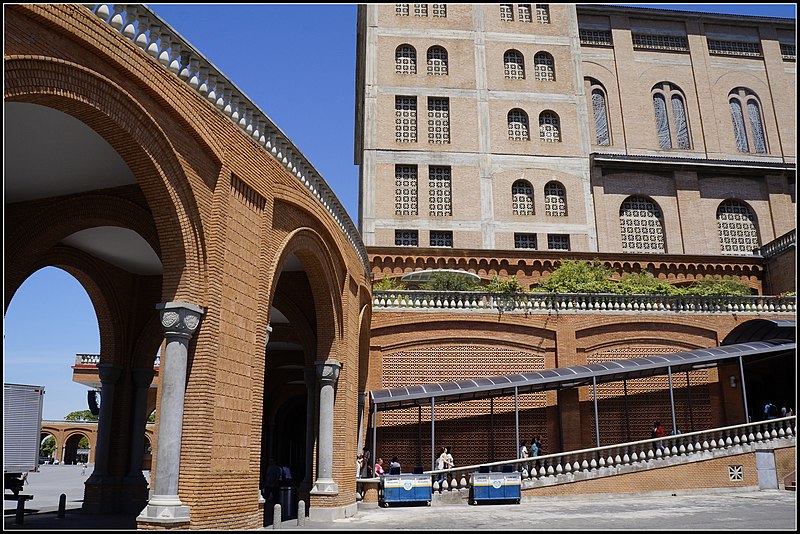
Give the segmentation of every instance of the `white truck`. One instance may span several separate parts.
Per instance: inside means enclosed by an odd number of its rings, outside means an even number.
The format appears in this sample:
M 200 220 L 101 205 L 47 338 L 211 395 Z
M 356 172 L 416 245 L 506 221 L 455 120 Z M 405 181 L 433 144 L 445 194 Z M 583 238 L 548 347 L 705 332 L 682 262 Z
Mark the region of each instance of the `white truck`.
M 4 479 L 4 488 L 18 495 L 22 489 L 27 473 L 38 468 L 38 460 L 40 448 L 44 386 L 40 386 L 4 383 L 3 414 L 4 418 L 3 431 L 4 436 L 3 449 Z

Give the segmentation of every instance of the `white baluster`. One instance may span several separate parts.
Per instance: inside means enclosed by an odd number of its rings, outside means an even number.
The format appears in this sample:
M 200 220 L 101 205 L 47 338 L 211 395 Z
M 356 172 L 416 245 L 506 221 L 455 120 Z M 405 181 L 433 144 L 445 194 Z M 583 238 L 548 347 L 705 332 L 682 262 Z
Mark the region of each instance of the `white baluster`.
M 151 25 L 149 33 L 149 42 L 145 49 L 147 53 L 151 56 L 155 58 L 159 58 L 159 46 L 158 42 L 160 38 L 160 26 L 156 25 Z
M 146 51 L 148 44 L 148 39 L 146 33 L 148 29 L 149 21 L 148 17 L 145 15 L 140 15 L 138 18 L 138 34 L 135 39 L 134 43 L 139 47 Z
M 110 25 L 118 31 L 121 31 L 124 25 L 124 20 L 122 14 L 125 6 L 118 4 L 113 4 L 113 9 L 114 13 L 109 21 L 109 25 Z
M 106 4 L 100 4 L 97 9 L 94 13 L 97 17 L 105 21 L 108 21 L 110 14 L 109 6 Z M 93 10 L 95 4 L 83 4 L 91 10 Z
M 136 29 L 134 24 L 137 18 L 136 14 L 137 12 L 137 7 L 134 5 L 127 5 L 125 9 L 126 13 L 126 23 L 121 32 L 125 36 L 132 41 L 133 41 L 136 35 Z
M 628 454 L 627 452 L 623 455 L 622 462 L 625 464 L 629 464 L 631 460 L 631 458 Z

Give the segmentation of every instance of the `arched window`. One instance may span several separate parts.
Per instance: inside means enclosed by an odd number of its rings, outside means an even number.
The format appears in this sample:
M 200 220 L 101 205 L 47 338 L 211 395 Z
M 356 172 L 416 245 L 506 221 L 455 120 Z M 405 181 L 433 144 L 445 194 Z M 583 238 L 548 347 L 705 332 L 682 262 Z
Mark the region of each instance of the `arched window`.
M 416 51 L 411 45 L 399 45 L 396 50 L 396 74 L 416 74 Z
M 510 140 L 529 140 L 529 126 L 528 115 L 521 109 L 516 108 L 508 111 L 508 135 Z
M 505 77 L 511 79 L 525 79 L 524 57 L 519 51 L 511 49 L 505 52 L 504 57 L 504 67 Z
M 720 204 L 717 210 L 717 220 L 721 251 L 722 255 L 752 255 L 759 246 L 759 242 L 755 216 L 747 204 L 737 200 L 726 200 Z
M 668 82 L 660 82 L 653 87 L 652 94 L 658 140 L 660 148 L 669 148 L 690 149 L 691 145 L 684 97 L 680 89 L 675 85 Z
M 554 59 L 548 52 L 539 52 L 534 56 L 535 76 L 535 80 L 546 81 L 555 81 Z
M 590 103 L 589 107 L 593 115 L 593 123 L 595 135 L 595 144 L 603 146 L 611 146 L 611 139 L 609 125 L 606 91 L 602 84 L 595 79 L 591 78 L 585 78 L 586 94 L 590 95 Z
M 560 124 L 558 116 L 553 111 L 544 111 L 539 115 L 540 136 L 540 140 L 547 142 L 561 142 L 560 131 Z
M 446 49 L 440 46 L 431 46 L 427 52 L 427 75 L 448 75 L 448 55 Z
M 544 189 L 545 197 L 545 214 L 548 216 L 567 216 L 567 208 L 565 188 L 559 182 L 551 181 L 546 184 Z
M 655 203 L 644 197 L 630 196 L 622 204 L 620 210 L 620 222 L 623 252 L 640 253 L 665 253 L 663 229 L 660 210 Z
M 752 150 L 756 153 L 767 154 L 767 146 L 760 105 L 757 95 L 745 87 L 738 87 L 729 93 L 729 102 L 737 148 L 739 152 L 751 152 L 750 141 L 752 141 Z
M 534 215 L 533 194 L 533 190 L 531 184 L 525 180 L 517 180 L 512 185 L 512 207 L 514 215 Z

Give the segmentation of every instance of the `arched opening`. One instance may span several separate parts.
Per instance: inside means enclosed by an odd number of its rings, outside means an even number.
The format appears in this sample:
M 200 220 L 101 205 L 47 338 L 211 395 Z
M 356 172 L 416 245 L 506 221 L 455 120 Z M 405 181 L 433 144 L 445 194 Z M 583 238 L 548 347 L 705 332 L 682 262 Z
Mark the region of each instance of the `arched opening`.
M 91 446 L 88 436 L 82 433 L 74 433 L 67 437 L 65 441 L 62 463 L 65 465 L 72 465 L 88 463 L 91 450 Z
M 58 446 L 56 438 L 50 433 L 43 433 L 41 436 L 39 454 L 39 464 L 52 464 L 57 456 L 57 452 Z

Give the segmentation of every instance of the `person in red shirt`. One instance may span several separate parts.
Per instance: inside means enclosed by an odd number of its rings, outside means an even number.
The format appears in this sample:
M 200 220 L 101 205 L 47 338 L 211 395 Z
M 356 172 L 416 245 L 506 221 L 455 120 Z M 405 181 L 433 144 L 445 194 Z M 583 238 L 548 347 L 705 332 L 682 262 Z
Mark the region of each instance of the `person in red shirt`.
M 375 466 L 374 472 L 375 476 L 379 476 L 384 474 L 384 471 L 382 467 L 383 463 L 383 462 L 382 458 L 378 458 L 376 463 Z

